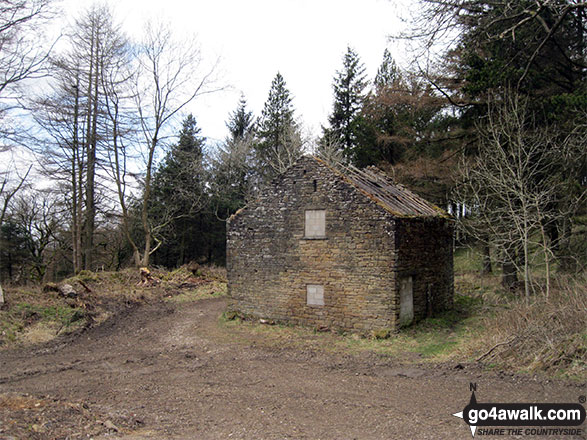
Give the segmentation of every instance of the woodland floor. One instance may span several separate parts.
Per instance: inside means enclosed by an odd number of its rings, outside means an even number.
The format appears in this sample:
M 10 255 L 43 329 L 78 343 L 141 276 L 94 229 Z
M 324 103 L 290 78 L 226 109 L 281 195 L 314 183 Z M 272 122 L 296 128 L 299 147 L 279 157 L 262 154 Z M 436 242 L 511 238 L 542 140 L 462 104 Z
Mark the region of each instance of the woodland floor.
M 30 347 L 0 350 L 0 439 L 92 438 L 97 439 L 240 439 L 471 439 L 467 424 L 451 415 L 464 409 L 470 398 L 469 383 L 477 383 L 477 399 L 481 402 L 574 402 L 586 392 L 581 384 L 484 371 L 474 365 L 424 362 L 414 353 L 386 356 L 367 350 L 344 350 L 333 348 L 337 334 L 305 332 L 300 340 L 275 339 L 272 331 L 258 331 L 259 324 L 235 323 L 219 319 L 226 306 L 225 298 L 212 298 L 189 302 L 156 301 L 149 304 L 130 306 L 97 326 Z

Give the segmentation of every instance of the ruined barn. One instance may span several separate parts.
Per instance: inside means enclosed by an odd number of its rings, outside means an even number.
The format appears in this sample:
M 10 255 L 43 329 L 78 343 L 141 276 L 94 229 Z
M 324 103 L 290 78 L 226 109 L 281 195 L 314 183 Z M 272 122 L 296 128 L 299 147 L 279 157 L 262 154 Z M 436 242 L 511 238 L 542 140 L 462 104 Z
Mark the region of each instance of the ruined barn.
M 262 191 L 258 198 L 232 216 L 227 225 L 227 260 L 229 308 L 248 316 L 290 323 L 363 332 L 387 329 L 392 331 L 452 306 L 453 294 L 453 223 L 445 212 L 406 189 L 393 183 L 378 170 L 360 170 L 350 167 L 332 167 L 316 157 L 303 157 Z

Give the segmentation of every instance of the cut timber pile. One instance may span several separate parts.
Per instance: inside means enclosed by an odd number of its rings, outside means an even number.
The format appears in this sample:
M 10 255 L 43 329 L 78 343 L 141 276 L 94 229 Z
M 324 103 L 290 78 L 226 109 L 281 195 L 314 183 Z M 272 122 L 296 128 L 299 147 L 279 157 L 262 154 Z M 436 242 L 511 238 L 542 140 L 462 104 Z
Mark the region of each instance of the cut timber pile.
M 149 287 L 154 286 L 160 283 L 161 281 L 155 278 L 153 278 L 149 269 L 143 266 L 140 270 L 141 279 L 137 285 Z

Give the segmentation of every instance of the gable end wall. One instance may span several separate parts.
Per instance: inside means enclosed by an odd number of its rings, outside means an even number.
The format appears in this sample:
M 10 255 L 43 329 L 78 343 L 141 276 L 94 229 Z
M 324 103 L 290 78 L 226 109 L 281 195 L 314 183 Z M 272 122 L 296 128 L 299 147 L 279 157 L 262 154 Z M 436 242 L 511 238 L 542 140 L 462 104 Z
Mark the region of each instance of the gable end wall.
M 307 158 L 299 162 L 277 181 L 275 186 L 264 192 L 260 198 L 231 219 L 227 227 L 227 261 L 230 308 L 248 315 L 299 324 L 366 331 L 385 328 L 395 329 L 399 309 L 395 276 L 397 253 L 395 247 L 396 221 L 391 215 L 315 159 Z M 305 209 L 326 209 L 326 239 L 304 239 Z M 306 304 L 306 288 L 308 284 L 324 285 L 324 306 L 310 306 Z

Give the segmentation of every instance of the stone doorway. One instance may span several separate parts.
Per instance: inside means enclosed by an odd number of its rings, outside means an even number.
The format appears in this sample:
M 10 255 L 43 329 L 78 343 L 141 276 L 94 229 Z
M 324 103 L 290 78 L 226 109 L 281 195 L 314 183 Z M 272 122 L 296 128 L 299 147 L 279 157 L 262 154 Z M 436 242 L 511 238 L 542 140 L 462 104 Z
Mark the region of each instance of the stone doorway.
M 413 280 L 412 275 L 408 277 L 404 277 L 400 279 L 400 313 L 399 320 L 400 326 L 407 326 L 411 324 L 414 318 L 413 301 Z

